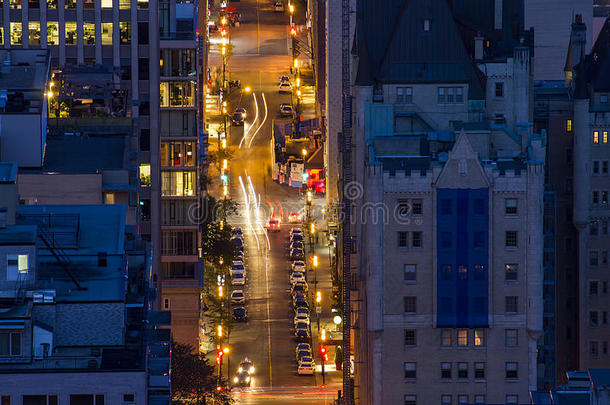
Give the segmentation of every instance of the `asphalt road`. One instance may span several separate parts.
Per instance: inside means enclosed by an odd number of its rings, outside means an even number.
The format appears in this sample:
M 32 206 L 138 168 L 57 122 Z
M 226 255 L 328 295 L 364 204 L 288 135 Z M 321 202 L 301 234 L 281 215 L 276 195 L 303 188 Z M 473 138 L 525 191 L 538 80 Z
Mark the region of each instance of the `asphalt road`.
M 336 396 L 336 387 L 322 387 L 319 376 L 298 376 L 296 372 L 295 351 L 296 342 L 293 337 L 293 315 L 288 280 L 290 263 L 287 258 L 288 232 L 290 227 L 284 224 L 280 232 L 267 234 L 263 227 L 271 216 L 287 215 L 303 209 L 304 201 L 298 190 L 277 184 L 271 180 L 270 138 L 273 120 L 280 119 L 278 104 L 291 101 L 291 95 L 280 95 L 277 88 L 279 76 L 288 73 L 291 59 L 288 55 L 288 14 L 273 12 L 272 0 L 250 0 L 230 3 L 242 14 L 242 26 L 230 28 L 231 43 L 235 46 L 227 65 L 228 79 L 240 79 L 243 88 L 249 86 L 253 90 L 250 94 L 235 92 L 229 97 L 230 109 L 244 106 L 247 110 L 246 126 L 230 128 L 229 143 L 236 152 L 230 163 L 230 193 L 233 200 L 239 203 L 239 215 L 231 219 L 231 224 L 242 227 L 246 243 L 247 284 L 245 288 L 249 321 L 245 323 L 234 323 L 229 339 L 229 365 L 226 358 L 223 362 L 223 375 L 233 378 L 239 362 L 246 357 L 253 361 L 256 371 L 250 389 L 233 389 L 238 403 L 256 404 L 297 402 L 304 405 L 315 404 L 330 404 Z M 210 66 L 220 66 L 218 53 L 210 53 Z

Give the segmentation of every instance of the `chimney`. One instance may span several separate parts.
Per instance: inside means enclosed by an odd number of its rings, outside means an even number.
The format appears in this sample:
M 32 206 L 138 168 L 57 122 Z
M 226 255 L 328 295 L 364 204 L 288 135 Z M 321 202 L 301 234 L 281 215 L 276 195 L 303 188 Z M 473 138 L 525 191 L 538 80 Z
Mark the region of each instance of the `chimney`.
M 572 70 L 573 74 L 575 71 L 574 67 L 580 63 L 584 59 L 585 55 L 586 37 L 586 27 L 582 20 L 582 15 L 578 14 L 574 17 L 574 22 L 572 25 L 571 35 L 572 57 Z
M 484 39 L 478 32 L 478 34 L 474 39 L 474 57 L 475 61 L 479 61 L 483 60 L 484 50 Z
M 7 208 L 5 207 L 0 207 L 0 229 L 5 229 L 7 226 Z

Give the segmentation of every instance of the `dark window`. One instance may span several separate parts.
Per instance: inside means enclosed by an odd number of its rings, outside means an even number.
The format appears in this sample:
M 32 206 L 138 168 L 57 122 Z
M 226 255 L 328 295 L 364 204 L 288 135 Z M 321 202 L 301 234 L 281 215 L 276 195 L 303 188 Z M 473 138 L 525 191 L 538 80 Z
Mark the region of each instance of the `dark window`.
M 441 378 L 444 379 L 451 379 L 452 377 L 452 364 L 449 362 L 445 362 L 441 363 Z
M 474 247 L 478 247 L 479 248 L 484 246 L 484 233 L 479 231 L 475 232 L 474 233 L 473 238 L 474 240 L 473 241 Z
M 599 326 L 598 312 L 596 311 L 590 311 L 589 318 L 589 323 L 591 327 L 595 327 Z
M 439 312 L 444 313 L 449 313 L 453 312 L 453 307 L 452 305 L 453 301 L 451 297 L 440 297 L 439 308 Z
M 396 102 L 397 104 L 401 104 L 404 103 L 404 88 L 402 87 L 397 87 L 396 90 Z
M 405 296 L 404 299 L 404 312 L 407 313 L 416 313 L 416 297 L 414 296 Z
M 505 247 L 517 247 L 517 231 L 506 231 L 505 234 Z
M 73 394 L 71 395 L 70 396 L 70 405 L 97 405 L 95 404 L 94 403 L 94 397 L 93 395 L 85 394 Z
M 597 221 L 593 221 L 591 222 L 590 223 L 590 228 L 589 226 L 591 236 L 597 236 L 599 228 L 598 223 Z
M 441 199 L 440 203 L 441 207 L 441 215 L 451 215 L 452 213 L 452 201 L 449 199 Z
M 149 25 L 148 22 L 138 22 L 138 43 L 141 45 L 147 45 L 149 42 L 148 33 L 149 29 Z
M 121 80 L 131 80 L 131 59 L 126 58 L 122 58 L 120 62 L 120 68 Z
M 474 199 L 474 214 L 477 215 L 483 215 L 484 213 L 484 200 L 482 199 L 476 198 L 478 199 Z
M 408 247 L 408 232 L 403 231 L 399 231 L 398 234 L 398 246 L 401 247 Z
M 405 329 L 405 345 L 408 346 L 416 346 L 417 342 L 416 341 L 416 330 L 414 329 Z
M 505 378 L 510 379 L 514 379 L 518 378 L 518 363 L 516 362 L 509 362 L 505 363 Z
M 466 266 L 460 265 L 458 267 L 458 280 L 468 280 L 468 269 Z
M 605 161 L 602 161 L 602 174 L 608 174 L 608 169 L 609 163 L 606 159 Z
M 504 83 L 502 82 L 496 82 L 495 85 L 495 97 L 504 97 Z
M 416 396 L 416 395 L 409 394 L 404 396 L 404 405 L 417 405 Z
M 138 66 L 139 80 L 149 80 L 149 73 L 150 69 L 149 64 L 149 59 L 147 58 L 139 58 L 138 61 Z
M 459 362 L 461 363 L 458 363 L 458 378 L 460 379 L 464 379 L 468 378 L 468 363 L 463 362 Z
M 474 363 L 474 378 L 477 379 L 484 379 L 485 377 L 485 363 L 484 363 L 476 362 L 478 363 Z
M 423 214 L 422 201 L 421 199 L 415 199 L 411 201 L 411 211 L 413 215 L 421 215 Z
M 508 215 L 516 215 L 518 212 L 518 208 L 517 199 L 512 198 L 508 198 L 506 199 L 505 200 L 505 214 Z
M 99 252 L 98 255 L 98 267 L 107 267 L 108 264 L 107 259 L 107 253 L 105 252 Z
M 598 342 L 596 341 L 593 341 L 589 342 L 589 353 L 591 357 L 596 357 L 598 354 Z
M 599 252 L 597 251 L 590 251 L 589 254 L 589 258 L 590 266 L 598 266 L 599 262 Z
M 397 214 L 402 217 L 407 217 L 412 211 L 411 204 L 410 206 L 409 200 L 403 199 L 399 200 L 398 199 Z
M 415 248 L 421 248 L 423 243 L 422 238 L 422 232 L 413 232 L 412 235 L 412 247 Z
M 23 395 L 23 405 L 47 405 L 47 399 L 46 395 Z M 10 401 L 9 404 L 10 405 Z
M 572 148 L 568 148 L 565 150 L 565 154 L 566 162 L 568 165 L 573 163 L 573 150 Z
M 441 276 L 442 280 L 452 280 L 452 269 L 451 265 L 446 264 L 441 266 Z
M 518 279 L 518 264 L 505 264 L 505 280 L 508 281 L 517 281 Z
M 441 232 L 441 247 L 444 248 L 451 248 L 452 246 L 452 236 L 451 232 Z
M 405 378 L 414 379 L 416 378 L 416 363 L 409 362 L 405 362 L 407 363 L 404 363 L 405 375 L 404 373 Z
M 1 405 L 11 405 L 11 401 L 10 396 L 6 396 L 4 395 L 0 397 L 1 401 Z M 0 7 L 1 8 L 2 8 L 1 4 Z
M 600 161 L 595 160 L 593 163 L 592 170 L 593 174 L 599 174 L 600 170 Z
M 150 130 L 148 129 L 141 129 L 140 132 L 140 150 L 143 151 L 150 151 Z
M 517 347 L 518 345 L 518 330 L 516 329 L 505 329 L 505 347 Z
M 416 281 L 416 265 L 412 264 L 405 264 L 404 267 L 404 281 L 407 282 L 411 282 Z
M 516 296 L 506 296 L 505 299 L 505 312 L 508 313 L 517 313 L 518 311 L 518 297 Z

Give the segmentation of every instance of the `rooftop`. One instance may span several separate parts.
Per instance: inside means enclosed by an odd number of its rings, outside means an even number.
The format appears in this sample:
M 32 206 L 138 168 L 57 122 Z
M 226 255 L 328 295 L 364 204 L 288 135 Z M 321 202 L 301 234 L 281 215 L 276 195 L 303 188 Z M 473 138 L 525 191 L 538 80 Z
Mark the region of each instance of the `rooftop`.
M 25 173 L 41 172 L 46 173 L 97 173 L 105 169 L 124 169 L 124 157 L 126 145 L 126 136 L 95 136 L 73 135 L 48 136 L 43 165 L 42 169 L 21 169 Z
M 0 229 L 0 245 L 21 245 L 34 244 L 36 243 L 37 231 L 36 226 L 32 225 L 10 225 L 5 228 Z
M 3 50 L 0 50 L 0 60 L 2 64 L 0 72 L 0 89 L 5 90 L 44 90 L 46 85 L 49 65 L 48 64 L 48 51 L 44 50 L 27 50 L 23 49 L 19 50 Z

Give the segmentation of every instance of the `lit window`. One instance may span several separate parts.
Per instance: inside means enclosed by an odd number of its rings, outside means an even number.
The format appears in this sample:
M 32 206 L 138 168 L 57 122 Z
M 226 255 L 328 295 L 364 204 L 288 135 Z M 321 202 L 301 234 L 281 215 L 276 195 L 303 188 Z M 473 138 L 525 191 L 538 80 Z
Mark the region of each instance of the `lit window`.
M 0 356 L 21 356 L 21 333 L 11 332 L 0 332 Z
M 65 25 L 65 44 L 68 45 L 76 45 L 77 43 L 77 23 L 75 22 L 66 22 Z
M 41 36 L 40 27 L 40 22 L 30 22 L 28 23 L 29 33 L 29 44 L 32 45 L 40 45 L 40 34 Z
M 194 96 L 195 94 L 195 83 L 191 81 L 173 81 L 169 82 L 164 82 L 160 83 L 160 107 L 195 107 L 195 102 Z
M 139 167 L 139 174 L 140 182 L 141 186 L 148 187 L 152 186 L 151 185 L 150 168 L 150 164 L 141 164 Z
M 86 9 L 93 9 L 95 8 L 95 4 L 94 0 L 83 0 L 83 7 Z
M 194 172 L 161 172 L 162 186 L 162 196 L 194 196 Z
M 140 9 L 147 9 L 148 7 L 148 0 L 137 0 L 137 8 Z
M 10 8 L 13 9 L 21 9 L 21 0 L 10 0 Z
M 113 41 L 113 23 L 109 22 L 110 23 L 103 23 L 105 22 L 101 23 L 102 35 L 101 34 L 102 45 L 112 45 Z
M 599 131 L 593 131 L 593 142 L 594 144 L 598 144 L 599 142 Z
M 0 27 L 0 45 L 4 45 L 4 27 Z
M 466 329 L 458 329 L 457 333 L 458 345 L 459 346 L 468 346 L 468 330 Z
M 47 4 L 47 8 L 50 9 L 56 9 L 57 7 L 57 0 L 46 0 Z
M 11 22 L 10 25 L 10 41 L 11 45 L 21 45 L 22 43 L 22 23 L 20 22 Z
M 431 20 L 429 19 L 424 19 L 423 22 L 423 30 L 427 32 L 430 31 Z
M 129 22 L 119 22 L 120 36 L 120 43 L 123 44 L 130 44 L 131 42 L 131 23 Z
M 131 1 L 129 0 L 119 0 L 119 8 L 122 9 L 130 9 L 131 3 Z
M 59 45 L 59 27 L 58 22 L 47 22 L 47 44 L 50 45 Z
M 28 254 L 8 254 L 7 257 L 7 268 L 6 279 L 9 281 L 14 281 L 18 280 L 20 276 L 27 275 L 28 271 Z
M 474 346 L 485 346 L 485 330 L 483 329 L 475 329 L 474 332 Z
M 518 279 L 518 264 L 505 264 L 505 281 L 517 281 Z
M 566 120 L 566 132 L 572 132 L 572 121 L 573 120 L 570 119 Z
M 94 45 L 95 43 L 95 24 L 93 23 L 89 23 L 85 22 L 84 24 L 83 22 L 83 39 L 84 45 Z
M 603 134 L 602 141 L 605 145 L 606 144 L 608 143 L 608 131 L 603 131 Z
M 113 6 L 113 1 L 111 0 L 102 0 L 101 3 L 102 8 L 112 8 Z
M 115 203 L 115 194 L 111 192 L 109 192 L 104 194 L 104 203 L 110 205 L 116 204 Z

